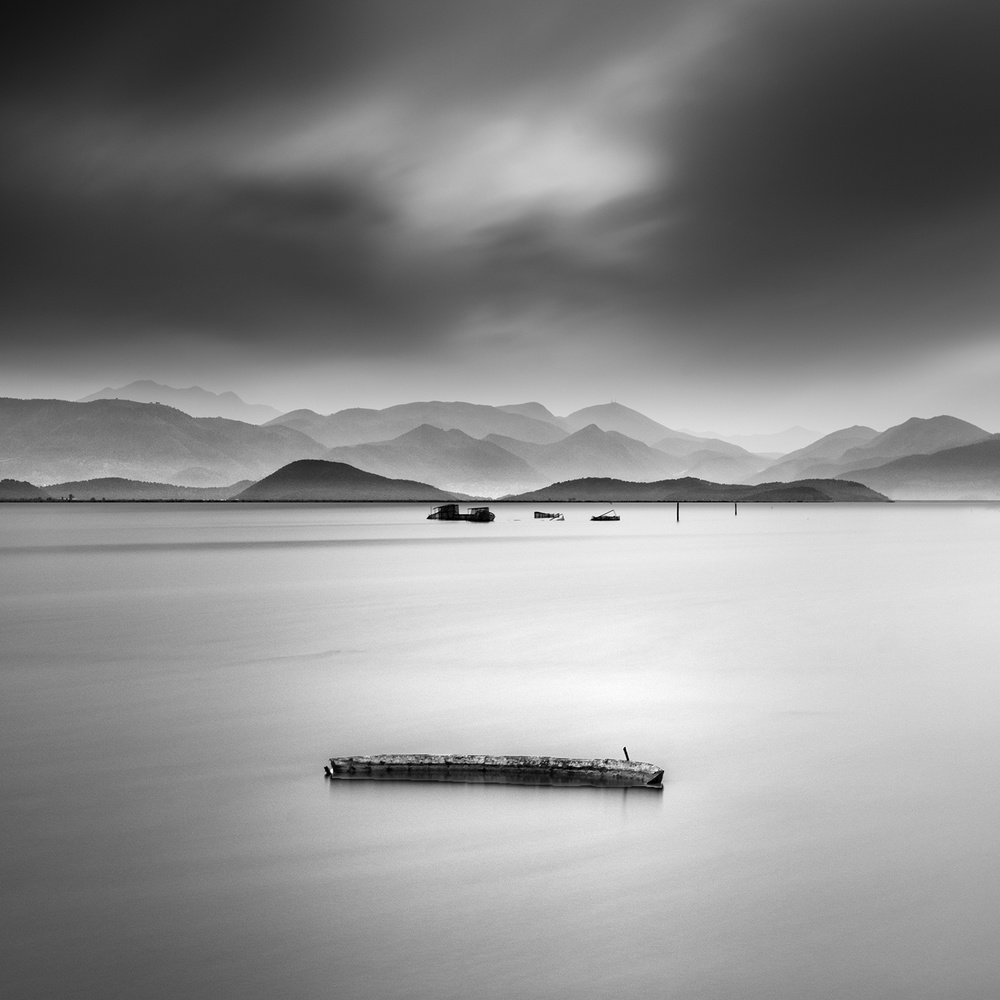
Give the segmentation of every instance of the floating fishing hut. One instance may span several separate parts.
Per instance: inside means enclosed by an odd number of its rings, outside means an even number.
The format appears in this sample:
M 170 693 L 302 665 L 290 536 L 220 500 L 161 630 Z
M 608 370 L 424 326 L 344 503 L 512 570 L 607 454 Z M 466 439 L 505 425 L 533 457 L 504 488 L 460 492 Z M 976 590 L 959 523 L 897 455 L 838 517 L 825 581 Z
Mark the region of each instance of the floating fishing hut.
M 433 508 L 427 519 L 448 520 L 448 521 L 461 520 L 477 522 L 490 522 L 495 519 L 495 515 L 487 506 L 477 507 L 470 507 L 467 513 L 461 513 L 458 504 L 451 503 L 437 506 Z

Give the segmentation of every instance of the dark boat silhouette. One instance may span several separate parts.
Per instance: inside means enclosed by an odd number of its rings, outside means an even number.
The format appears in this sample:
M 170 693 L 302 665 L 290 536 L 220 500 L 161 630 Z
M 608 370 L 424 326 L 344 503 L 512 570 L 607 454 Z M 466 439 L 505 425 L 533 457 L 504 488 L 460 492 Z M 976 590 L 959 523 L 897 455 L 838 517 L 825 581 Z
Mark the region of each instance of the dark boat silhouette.
M 470 507 L 467 513 L 461 513 L 458 504 L 450 503 L 437 506 L 433 508 L 427 519 L 448 520 L 461 520 L 479 522 L 492 522 L 495 518 L 495 514 L 487 507 Z
M 558 512 L 550 512 L 534 511 L 534 518 L 539 519 L 564 520 L 563 514 Z
M 591 517 L 592 521 L 620 521 L 620 517 L 613 509 L 603 514 L 597 515 Z

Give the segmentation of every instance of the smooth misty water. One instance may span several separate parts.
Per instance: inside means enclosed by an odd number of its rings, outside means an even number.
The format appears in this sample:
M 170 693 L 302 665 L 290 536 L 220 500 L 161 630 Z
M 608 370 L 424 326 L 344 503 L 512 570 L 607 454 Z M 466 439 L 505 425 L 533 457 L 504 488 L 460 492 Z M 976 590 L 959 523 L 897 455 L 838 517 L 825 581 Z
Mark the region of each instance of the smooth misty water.
M 76 505 L 0 507 L 0 732 L 3 858 L 0 993 L 5 997 L 434 999 L 514 998 L 977 998 L 996 997 L 1000 960 L 995 940 L 1000 877 L 1000 691 L 997 562 L 1000 510 L 997 506 L 863 505 L 683 506 L 621 505 L 621 523 L 589 523 L 595 505 L 565 505 L 566 522 L 534 521 L 531 507 L 497 505 L 493 525 L 427 522 L 421 505 Z M 322 765 L 329 754 L 404 751 L 616 756 L 626 743 L 632 756 L 667 767 L 664 791 L 323 781 Z

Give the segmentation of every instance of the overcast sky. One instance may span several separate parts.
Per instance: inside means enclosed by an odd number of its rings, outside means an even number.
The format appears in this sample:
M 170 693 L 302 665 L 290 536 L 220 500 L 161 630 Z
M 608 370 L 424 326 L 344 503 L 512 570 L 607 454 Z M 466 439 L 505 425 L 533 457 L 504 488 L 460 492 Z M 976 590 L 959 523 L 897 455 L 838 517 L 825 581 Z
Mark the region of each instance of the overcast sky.
M 994 0 L 648 0 L 173 0 L 155 5 L 130 1 L 22 8 L 36 19 L 6 31 L 0 44 L 0 192 L 5 246 L 0 316 L 5 331 L 0 395 L 74 397 L 139 378 L 238 392 L 247 401 L 330 411 L 435 398 L 499 404 L 537 400 L 559 413 L 615 398 L 671 426 L 734 432 L 867 423 L 880 429 L 911 416 L 951 413 L 1000 432 L 1000 5 Z

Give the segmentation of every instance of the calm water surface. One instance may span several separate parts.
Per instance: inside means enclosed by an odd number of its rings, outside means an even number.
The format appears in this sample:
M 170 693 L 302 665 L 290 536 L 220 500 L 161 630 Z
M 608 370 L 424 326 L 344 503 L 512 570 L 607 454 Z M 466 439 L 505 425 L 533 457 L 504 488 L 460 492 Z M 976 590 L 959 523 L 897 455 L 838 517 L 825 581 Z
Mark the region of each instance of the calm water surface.
M 0 505 L 0 830 L 3 846 L 0 993 L 5 997 L 341 998 L 345 1000 L 658 997 L 697 1000 L 729 998 L 996 998 L 1000 965 L 995 939 L 1000 880 L 1000 626 L 997 622 L 1000 507 L 993 505 L 866 505 L 682 506 L 620 505 L 621 523 L 590 523 L 596 505 L 564 505 L 565 522 L 534 521 L 531 507 L 498 504 L 493 525 L 428 522 L 424 505 L 78 505 Z M 618 756 L 624 743 L 633 757 L 666 766 L 664 791 L 323 781 L 322 765 L 331 753 L 432 752 Z

